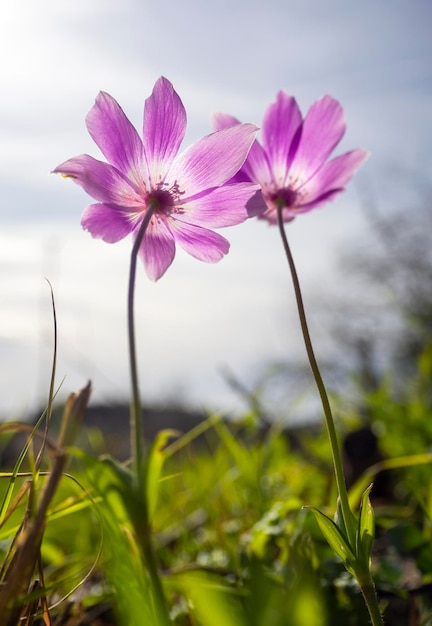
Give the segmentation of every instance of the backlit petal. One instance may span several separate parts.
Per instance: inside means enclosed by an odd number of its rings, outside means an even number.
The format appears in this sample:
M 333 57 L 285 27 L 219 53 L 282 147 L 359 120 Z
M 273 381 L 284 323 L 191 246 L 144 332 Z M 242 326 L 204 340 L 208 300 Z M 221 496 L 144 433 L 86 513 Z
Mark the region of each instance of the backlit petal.
M 184 190 L 188 198 L 209 189 L 222 185 L 238 171 L 244 162 L 255 136 L 257 129 L 253 124 L 240 124 L 208 135 L 199 140 L 176 158 L 167 176 L 172 183 L 176 182 L 181 190 Z
M 186 130 L 186 112 L 181 100 L 170 82 L 162 76 L 156 82 L 151 96 L 145 101 L 143 133 L 144 149 L 149 167 L 152 184 L 155 185 L 164 179 L 166 173 L 178 152 Z
M 329 96 L 324 96 L 313 104 L 307 114 L 302 126 L 298 147 L 291 163 L 290 174 L 291 183 L 295 185 L 297 180 L 299 184 L 306 182 L 324 163 L 335 147 L 343 137 L 345 130 L 345 123 L 343 110 L 340 104 Z
M 237 125 L 241 123 L 238 119 L 228 114 L 218 112 L 213 114 L 211 119 L 213 130 L 217 131 Z
M 256 139 L 251 147 L 245 162 L 241 168 L 239 174 L 235 176 L 233 181 L 240 182 L 249 181 L 256 182 L 263 186 L 272 185 L 272 174 L 267 157 L 262 147 Z M 215 113 L 212 117 L 212 125 L 215 130 L 220 130 L 240 124 L 238 119 L 230 115 L 223 113 Z
M 115 99 L 105 92 L 100 92 L 96 99 L 95 104 L 86 117 L 86 122 L 89 133 L 108 161 L 125 175 L 131 179 L 138 189 L 144 184 L 148 187 L 148 177 L 141 138 Z
M 144 264 L 147 275 L 151 280 L 156 281 L 164 274 L 173 261 L 175 254 L 175 242 L 173 237 L 164 220 L 160 219 L 154 215 L 148 226 L 142 243 L 139 251 L 139 255 Z M 138 233 L 136 229 L 135 235 Z
M 215 263 L 222 259 L 224 255 L 228 253 L 230 245 L 228 241 L 220 235 L 210 230 L 170 218 L 169 221 L 169 226 L 174 236 L 177 243 L 189 254 L 198 260 L 210 263 Z
M 301 125 L 302 117 L 300 110 L 295 99 L 284 92 L 280 91 L 277 96 L 276 102 L 271 104 L 267 109 L 263 119 L 262 132 L 262 137 L 263 147 L 271 164 L 274 184 L 278 187 L 284 186 L 287 177 L 287 173 L 299 135 L 298 131 Z
M 242 171 L 245 172 L 249 180 L 259 183 L 264 188 L 273 186 L 273 177 L 271 165 L 263 148 L 259 142 L 255 140 L 251 147 L 246 160 L 242 167 Z
M 74 182 L 80 186 L 91 196 L 98 201 L 117 204 L 127 207 L 133 207 L 142 206 L 143 202 L 143 198 L 137 193 L 130 183 L 117 169 L 106 163 L 95 159 L 88 155 L 84 154 L 70 159 L 55 168 L 54 173 L 60 173 L 67 177 L 70 177 Z
M 334 198 L 335 192 L 342 191 L 360 165 L 366 160 L 369 155 L 367 151 L 361 149 L 357 149 L 337 157 L 325 163 L 316 173 L 313 177 L 309 180 L 298 190 L 301 198 L 300 205 L 304 205 L 327 199 L 330 193 Z
M 134 221 L 131 219 L 131 215 L 120 207 L 113 205 L 99 203 L 88 206 L 84 211 L 81 220 L 81 224 L 84 229 L 90 232 L 94 238 L 99 238 L 108 243 L 114 243 L 126 237 L 134 229 Z
M 216 188 L 208 193 L 182 205 L 185 213 L 174 216 L 180 221 L 184 221 L 206 227 L 217 228 L 230 226 L 238 224 L 250 217 L 258 215 L 260 211 L 265 210 L 266 206 L 259 191 L 259 187 L 252 183 L 240 183 L 227 185 Z

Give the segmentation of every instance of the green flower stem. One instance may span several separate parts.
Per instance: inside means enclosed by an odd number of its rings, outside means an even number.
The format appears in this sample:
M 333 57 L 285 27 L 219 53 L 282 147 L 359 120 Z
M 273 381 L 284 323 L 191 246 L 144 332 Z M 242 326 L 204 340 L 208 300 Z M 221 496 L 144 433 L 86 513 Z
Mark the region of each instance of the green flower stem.
M 340 499 L 341 511 L 348 539 L 351 545 L 355 546 L 356 538 L 356 530 L 354 517 L 351 511 L 349 504 L 340 450 L 333 417 L 325 386 L 323 382 L 315 356 L 310 337 L 299 281 L 294 261 L 283 224 L 283 206 L 278 203 L 277 210 L 278 225 L 283 244 L 284 249 L 291 273 L 302 332 L 307 353 L 310 365 L 320 396 L 325 417 L 326 423 L 332 454 L 338 493 Z
M 370 572 L 366 571 L 363 576 L 358 576 L 357 580 L 360 586 L 371 620 L 372 626 L 383 626 L 384 623 L 381 614 L 374 584 Z
M 128 333 L 130 368 L 132 393 L 132 397 L 130 413 L 130 427 L 131 449 L 132 461 L 134 474 L 138 484 L 141 474 L 141 469 L 143 460 L 142 445 L 142 411 L 140 394 L 139 390 L 135 335 L 134 312 L 134 302 L 136 269 L 138 253 L 144 237 L 146 230 L 156 208 L 156 206 L 149 206 L 140 227 L 132 249 L 130 265 L 128 296 Z
M 283 206 L 279 204 L 277 208 L 277 216 L 279 229 L 292 277 L 302 332 L 305 345 L 310 364 L 320 396 L 326 421 L 327 429 L 329 437 L 342 516 L 348 540 L 352 546 L 356 546 L 356 532 L 355 519 L 350 509 L 339 445 L 333 417 L 325 386 L 322 379 L 314 353 L 307 323 L 299 281 L 294 261 L 284 227 L 283 218 Z M 384 626 L 380 611 L 373 581 L 369 570 L 357 573 L 356 577 L 361 589 L 373 626 Z
M 148 518 L 147 503 L 142 506 L 140 519 L 136 521 L 135 526 L 136 536 L 144 558 L 144 562 L 150 579 L 153 596 L 155 620 L 155 626 L 170 626 L 172 623 L 166 602 L 160 575 L 159 576 L 157 561 L 151 538 L 152 534 L 151 525 Z
M 138 513 L 134 513 L 132 520 L 137 539 L 152 586 L 156 617 L 158 626 L 167 626 L 171 623 L 158 570 L 156 557 L 152 542 L 152 533 L 151 524 L 149 519 L 147 495 L 145 492 L 143 501 L 141 481 L 144 474 L 143 470 L 144 466 L 142 432 L 142 409 L 139 389 L 136 350 L 134 315 L 134 301 L 136 269 L 138 254 L 141 245 L 148 225 L 155 211 L 158 207 L 158 202 L 153 202 L 148 207 L 140 227 L 132 249 L 130 265 L 128 296 L 128 336 L 132 395 L 130 419 L 130 427 L 132 466 L 136 492 L 135 491 L 136 502 L 140 504 Z

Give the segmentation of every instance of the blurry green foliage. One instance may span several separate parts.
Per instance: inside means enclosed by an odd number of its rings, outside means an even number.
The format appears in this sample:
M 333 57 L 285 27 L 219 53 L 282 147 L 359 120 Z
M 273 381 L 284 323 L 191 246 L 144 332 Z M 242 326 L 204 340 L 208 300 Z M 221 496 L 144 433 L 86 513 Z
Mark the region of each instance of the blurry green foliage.
M 335 513 L 336 499 L 325 431 L 317 429 L 297 433 L 295 438 L 275 427 L 262 431 L 258 422 L 230 423 L 213 417 L 199 429 L 199 440 L 189 433 L 170 442 L 164 434 L 153 445 L 153 465 L 149 470 L 155 546 L 174 625 L 182 626 L 365 626 L 370 622 L 359 589 L 323 537 L 313 514 L 304 505 L 317 507 L 332 519 Z M 362 399 L 362 418 L 376 435 L 384 458 L 363 477 L 372 482 L 383 467 L 389 478 L 387 492 L 378 497 L 369 492 L 376 520 L 376 540 L 372 547 L 373 571 L 387 625 L 426 625 L 432 610 L 428 599 L 432 582 L 432 432 L 430 378 L 432 370 L 432 352 L 428 347 L 421 356 L 417 375 L 394 388 L 388 378 Z M 154 622 L 148 581 L 129 528 L 127 498 L 129 471 L 109 461 L 97 459 L 76 451 L 69 472 L 75 479 L 65 476 L 49 512 L 42 551 L 47 589 L 53 604 L 82 584 L 81 590 L 51 612 L 60 625 L 62 612 L 69 605 L 69 614 L 105 602 L 116 606 L 115 619 L 120 626 Z M 0 546 L 3 556 L 25 509 L 22 503 L 0 529 Z M 364 500 L 362 542 L 365 561 L 370 551 L 370 512 L 368 498 Z M 26 478 L 17 476 L 10 494 L 10 471 L 0 482 L 0 499 L 6 491 L 11 502 Z M 351 412 L 344 423 L 345 429 L 361 420 Z

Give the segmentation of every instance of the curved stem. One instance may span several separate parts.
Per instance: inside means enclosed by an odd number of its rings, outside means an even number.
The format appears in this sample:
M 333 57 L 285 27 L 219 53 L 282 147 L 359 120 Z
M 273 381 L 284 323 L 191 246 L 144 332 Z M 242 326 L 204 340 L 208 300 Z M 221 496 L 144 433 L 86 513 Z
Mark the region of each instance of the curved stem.
M 309 332 L 300 285 L 294 261 L 283 224 L 283 207 L 278 204 L 277 211 L 278 225 L 283 244 L 284 249 L 291 273 L 297 305 L 300 322 L 306 350 L 310 365 L 320 397 L 325 417 L 326 423 L 332 454 L 336 481 L 340 502 L 343 519 L 348 538 L 352 545 L 355 545 L 356 529 L 354 525 L 354 519 L 349 504 L 339 444 L 328 396 L 320 372 L 315 356 Z
M 146 212 L 140 227 L 132 249 L 130 264 L 128 295 L 128 335 L 132 398 L 130 412 L 130 427 L 131 449 L 132 461 L 134 474 L 138 483 L 141 472 L 142 460 L 142 412 L 139 388 L 136 352 L 134 315 L 134 301 L 136 270 L 137 260 L 139 249 L 142 243 L 146 230 L 156 208 L 156 206 L 149 206 Z

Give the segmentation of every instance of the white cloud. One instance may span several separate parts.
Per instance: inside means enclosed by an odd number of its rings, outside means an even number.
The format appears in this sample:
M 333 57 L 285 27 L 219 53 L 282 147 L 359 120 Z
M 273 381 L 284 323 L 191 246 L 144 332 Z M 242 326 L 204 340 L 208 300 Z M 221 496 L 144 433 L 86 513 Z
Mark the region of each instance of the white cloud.
M 80 188 L 49 173 L 60 161 L 82 152 L 99 155 L 85 128 L 84 118 L 100 88 L 113 93 L 137 128 L 141 128 L 143 103 L 160 73 L 172 80 L 187 108 L 189 121 L 188 142 L 209 131 L 210 112 L 221 109 L 259 125 L 266 107 L 281 87 L 296 95 L 304 110 L 325 91 L 340 99 L 347 113 L 348 129 L 342 150 L 362 145 L 374 153 L 358 180 L 379 180 L 388 157 L 403 165 L 415 162 L 417 153 L 432 154 L 430 129 L 431 79 L 430 3 L 426 0 L 395 0 L 391 3 L 308 0 L 247 0 L 204 3 L 199 0 L 124 0 L 73 0 L 22 0 L 6 3 L 0 11 L 0 82 L 2 89 L 0 104 L 0 275 L 2 291 L 1 334 L 7 346 L 1 356 L 17 368 L 19 359 L 31 365 L 37 352 L 44 355 L 46 370 L 50 357 L 48 322 L 42 334 L 39 314 L 44 273 L 54 276 L 62 332 L 61 371 L 69 374 L 68 384 L 81 384 L 91 374 L 100 389 L 127 388 L 123 298 L 130 242 L 113 246 L 94 241 L 79 227 L 79 216 L 89 200 Z M 178 382 L 193 387 L 196 375 L 206 396 L 222 394 L 217 368 L 227 362 L 242 372 L 266 355 L 281 356 L 298 346 L 298 332 L 279 326 L 282 311 L 292 306 L 290 287 L 275 230 L 251 223 L 229 233 L 233 250 L 219 266 L 207 267 L 181 254 L 164 279 L 156 287 L 141 278 L 137 308 L 143 340 L 143 380 L 147 394 Z M 359 237 L 361 223 L 354 186 L 335 203 L 292 224 L 292 243 L 307 292 L 312 296 L 315 283 L 326 281 L 334 250 L 344 237 Z M 10 376 L 2 393 L 17 394 Z M 431 157 L 414 164 L 426 172 Z

